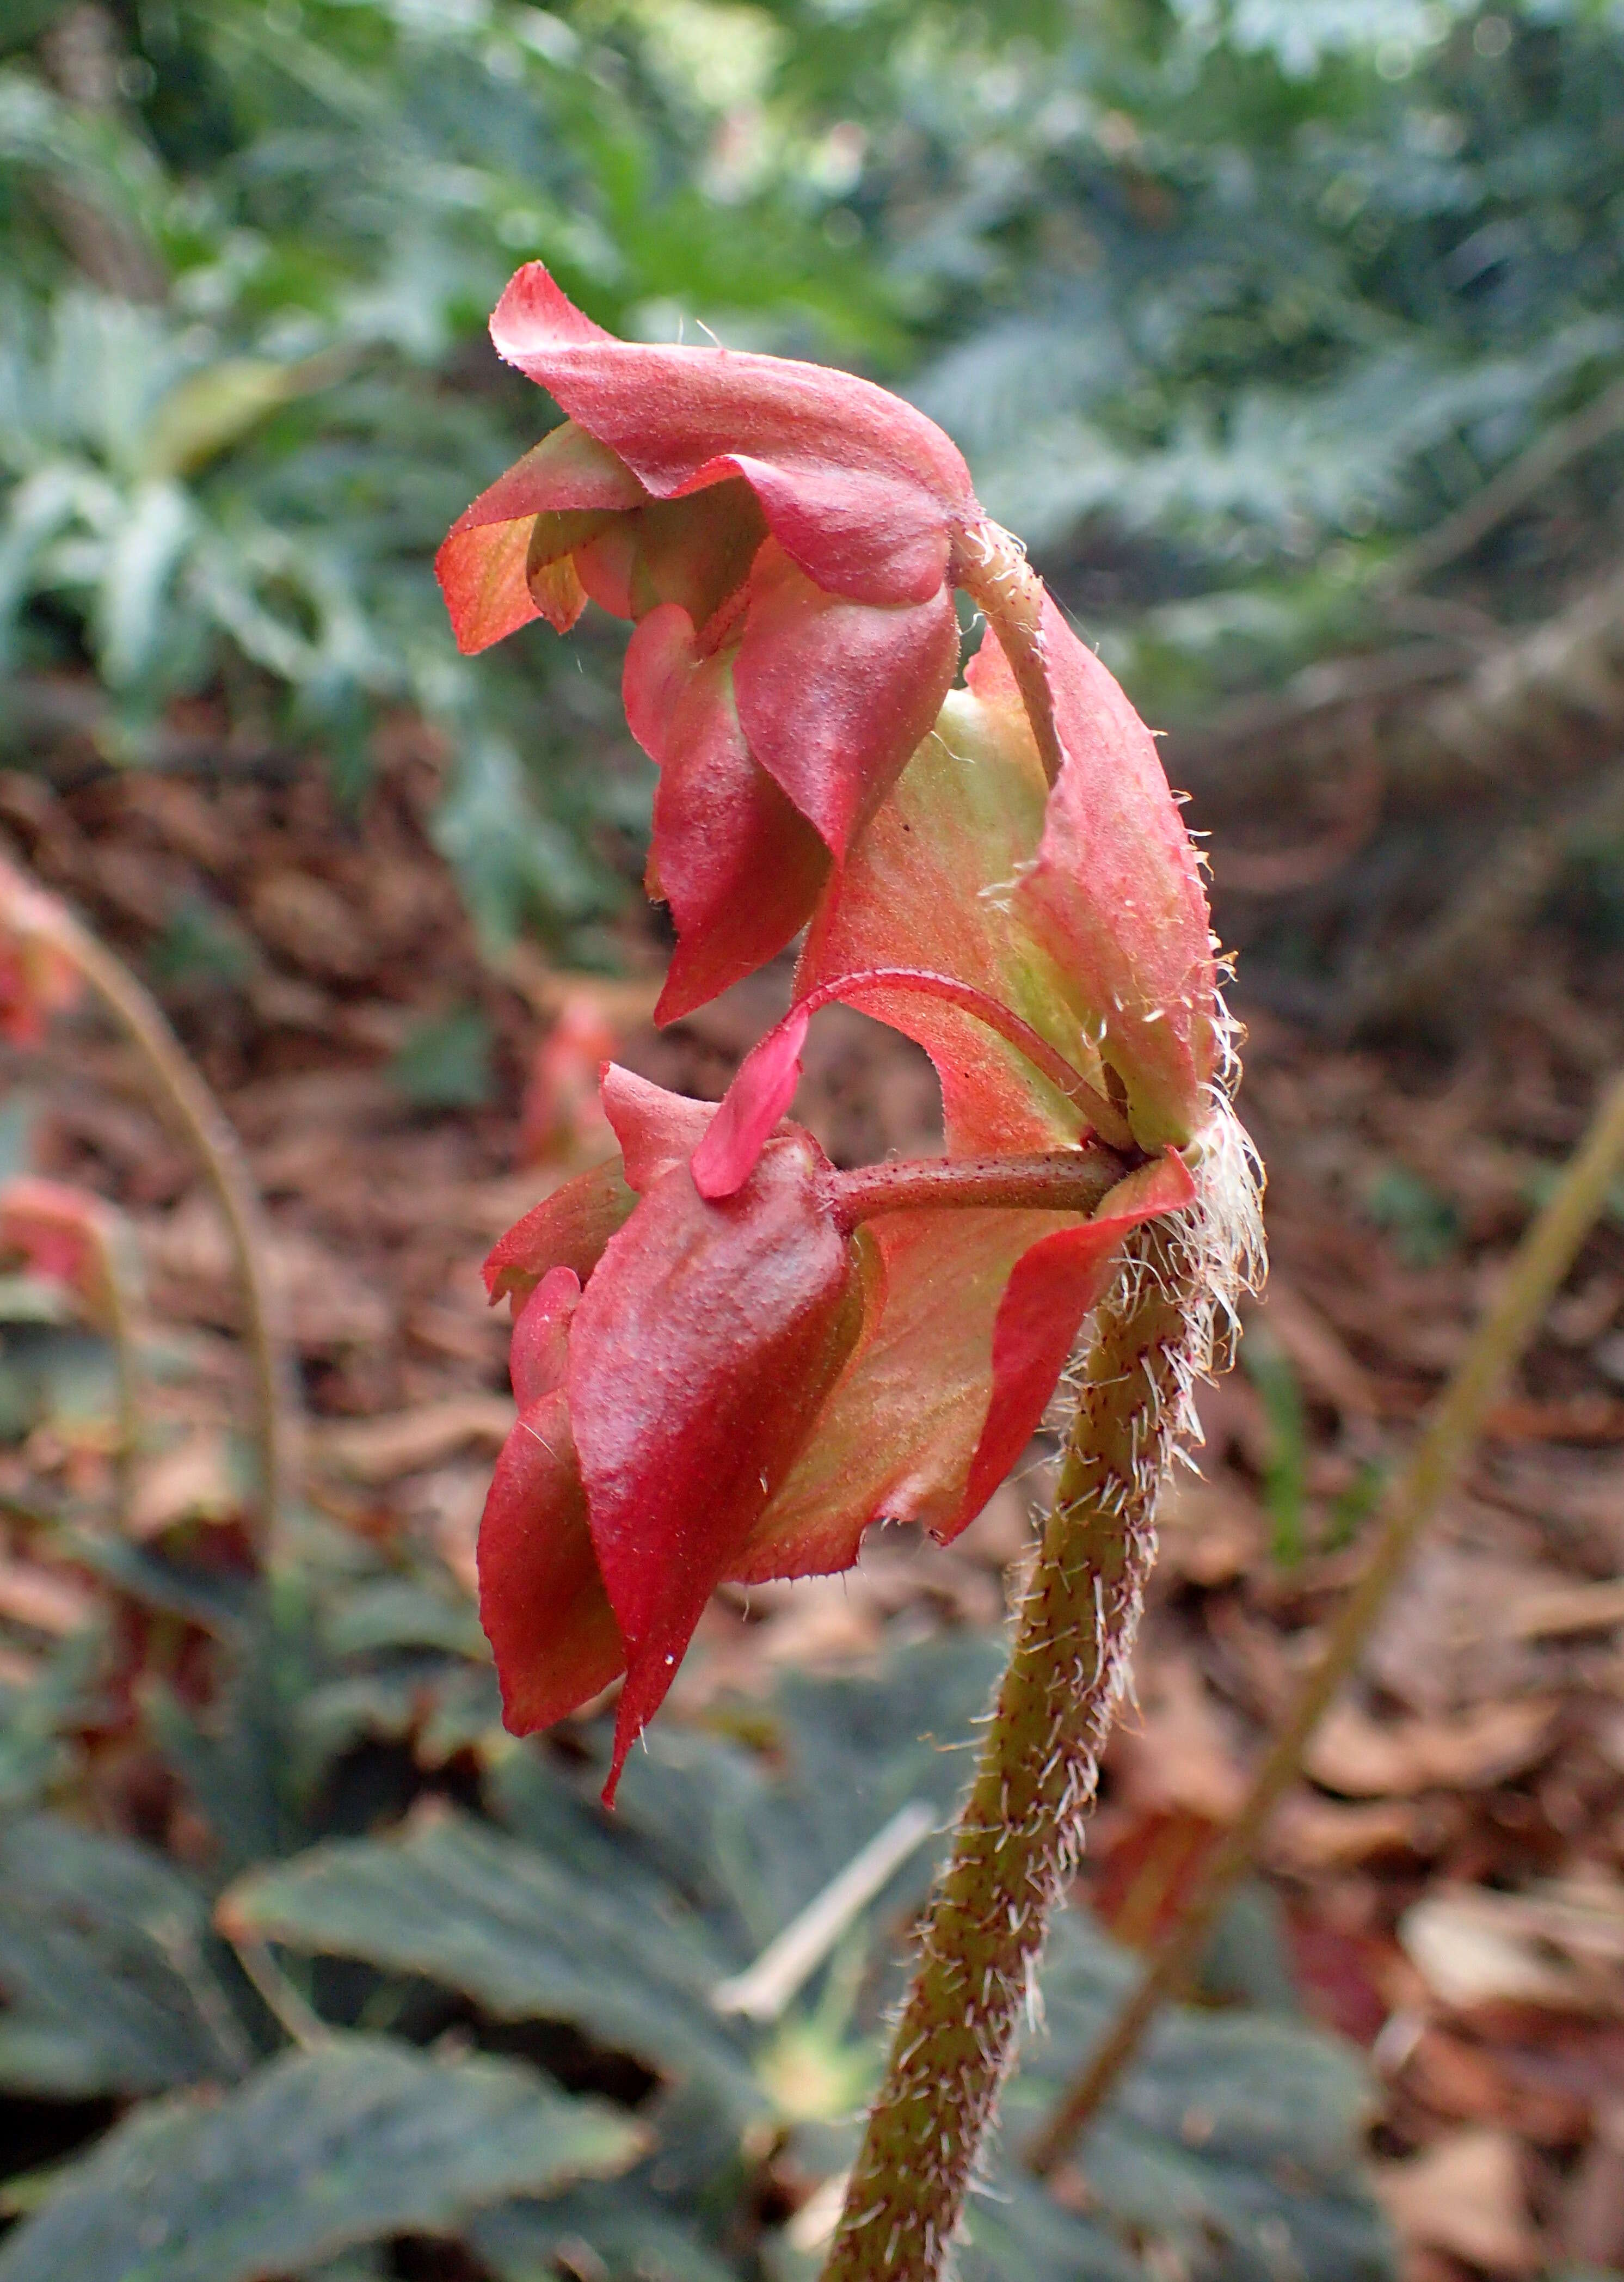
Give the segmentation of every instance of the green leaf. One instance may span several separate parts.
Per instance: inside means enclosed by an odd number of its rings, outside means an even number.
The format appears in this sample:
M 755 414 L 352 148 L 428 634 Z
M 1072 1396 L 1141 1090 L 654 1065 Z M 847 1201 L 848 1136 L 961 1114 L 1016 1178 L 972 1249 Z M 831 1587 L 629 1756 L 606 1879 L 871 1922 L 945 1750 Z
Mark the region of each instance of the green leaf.
M 202 1893 L 159 1854 L 129 1842 L 100 1836 L 43 1814 L 12 1823 L 0 1835 L 0 1984 L 10 2006 L 0 2017 L 0 2084 L 62 2097 L 151 2092 L 208 2077 L 236 2077 L 257 2057 L 232 2005 Z
M 469 2245 L 499 2282 L 553 2282 L 561 2254 L 572 2255 L 570 2271 L 590 2270 L 598 2282 L 738 2282 L 739 2270 L 689 2226 L 630 2181 L 611 2188 L 584 2184 L 548 2202 L 514 2201 L 480 2213 L 469 2227 Z M 589 2266 L 579 2254 L 584 2247 L 598 2263 Z
M 185 2096 L 153 2104 L 128 2118 L 66 2175 L 58 2193 L 0 2247 L 0 2282 L 246 2282 L 299 2270 L 357 2244 L 395 2234 L 454 2232 L 480 2206 L 517 2193 L 544 2194 L 583 2176 L 612 2176 L 637 2157 L 646 2134 L 597 2102 L 566 2098 L 520 2064 L 484 2058 L 441 2061 L 386 2039 L 351 2036 L 316 2051 L 282 2056 L 216 2104 Z
M 643 1892 L 630 1898 L 613 1885 L 579 1877 L 539 1853 L 462 1815 L 438 1813 L 416 1817 L 398 1840 L 336 1842 L 238 1879 L 219 1904 L 222 1927 L 304 1952 L 361 1959 L 383 1969 L 421 1975 L 467 1993 L 497 2018 L 567 2021 L 601 2045 L 634 2054 L 675 2081 L 693 2080 L 724 2112 L 741 2118 L 765 2106 L 749 2081 L 743 2053 L 708 2007 L 708 1991 L 734 1962 L 715 1950 L 698 1922 L 679 1923 L 670 1898 L 662 1916 Z
M 1178 2006 L 1164 2010 L 1139 2061 L 1073 2160 L 1087 2180 L 1096 2219 L 1125 2239 L 1160 2246 L 1167 2260 L 1219 2282 L 1262 2282 L 1287 2271 L 1317 2282 L 1390 2282 L 1396 2270 L 1394 2244 L 1362 2170 L 1361 2138 L 1373 2103 L 1361 2057 L 1342 2041 L 1274 2014 Z M 1140 1968 L 1080 1913 L 1068 1913 L 1056 1925 L 1042 1981 L 1048 2030 L 1025 2053 L 1007 2103 L 1005 2173 L 1083 2053 L 1098 2039 Z M 992 2247 L 1021 2235 L 1016 2204 L 987 2227 L 986 2263 L 966 2263 L 966 2282 L 1035 2282 L 1034 2266 Z M 1005 2193 L 1009 2179 L 994 2175 L 994 2193 Z M 972 2242 L 984 2232 L 972 2210 Z

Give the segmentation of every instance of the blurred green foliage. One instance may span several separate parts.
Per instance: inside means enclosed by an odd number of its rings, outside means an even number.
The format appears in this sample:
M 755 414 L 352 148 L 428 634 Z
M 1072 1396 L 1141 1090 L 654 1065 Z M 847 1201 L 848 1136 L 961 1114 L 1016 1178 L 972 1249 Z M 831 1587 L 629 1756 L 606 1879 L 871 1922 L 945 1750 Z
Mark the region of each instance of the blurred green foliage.
M 612 639 L 528 633 L 471 665 L 455 659 L 428 566 L 447 521 L 552 415 L 483 345 L 483 319 L 514 264 L 536 255 L 606 324 L 663 338 L 704 324 L 732 342 L 844 358 L 909 389 L 966 446 L 989 508 L 1032 539 L 1092 634 L 1164 718 L 1349 643 L 1391 637 L 1375 574 L 1624 366 L 1624 12 L 1608 0 L 1016 0 L 997 10 L 924 0 L 12 0 L 0 46 L 0 223 L 8 282 L 0 331 L 0 632 L 28 729 L 43 678 L 89 668 L 104 694 L 93 732 L 108 756 L 163 755 L 153 729 L 177 697 L 204 693 L 231 723 L 220 765 L 256 733 L 320 747 L 346 787 L 363 781 L 378 713 L 407 706 L 439 726 L 451 755 L 440 841 L 491 937 L 535 923 L 576 958 L 604 955 L 599 926 L 635 865 L 649 785 L 618 724 Z M 1551 544 L 1551 497 L 1537 534 L 1514 523 L 1487 551 L 1516 580 Z M 1554 487 L 1581 546 L 1597 521 L 1584 467 Z

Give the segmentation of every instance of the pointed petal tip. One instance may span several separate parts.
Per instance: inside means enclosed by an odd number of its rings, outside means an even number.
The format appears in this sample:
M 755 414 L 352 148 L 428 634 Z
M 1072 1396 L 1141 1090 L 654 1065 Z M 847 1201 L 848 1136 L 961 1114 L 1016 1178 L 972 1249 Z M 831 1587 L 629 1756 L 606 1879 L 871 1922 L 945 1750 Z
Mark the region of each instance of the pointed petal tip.
M 490 335 L 499 355 L 511 363 L 518 363 L 523 356 L 543 350 L 594 345 L 615 338 L 571 302 L 542 262 L 533 260 L 519 268 L 505 290 L 490 321 Z
M 691 1168 L 695 1187 L 709 1201 L 737 1194 L 754 1168 L 768 1137 L 792 1103 L 801 1073 L 800 1057 L 809 1022 L 809 1012 L 802 1005 L 793 1010 L 746 1057 L 693 1155 Z

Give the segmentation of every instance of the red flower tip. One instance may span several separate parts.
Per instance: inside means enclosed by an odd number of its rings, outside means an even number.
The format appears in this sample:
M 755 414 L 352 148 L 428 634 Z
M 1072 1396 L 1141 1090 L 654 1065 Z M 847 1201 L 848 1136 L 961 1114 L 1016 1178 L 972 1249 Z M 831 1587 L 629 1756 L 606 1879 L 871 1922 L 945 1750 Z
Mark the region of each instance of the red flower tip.
M 40 1176 L 19 1174 L 0 1185 L 0 1250 L 19 1256 L 32 1273 L 72 1292 L 94 1316 L 101 1316 L 108 1308 L 113 1276 L 114 1215 L 102 1199 L 69 1185 Z
M 810 1020 L 809 1009 L 797 1006 L 747 1054 L 692 1160 L 692 1178 L 700 1196 L 715 1200 L 735 1194 L 752 1173 L 769 1134 L 791 1105 L 801 1072 L 800 1056 Z

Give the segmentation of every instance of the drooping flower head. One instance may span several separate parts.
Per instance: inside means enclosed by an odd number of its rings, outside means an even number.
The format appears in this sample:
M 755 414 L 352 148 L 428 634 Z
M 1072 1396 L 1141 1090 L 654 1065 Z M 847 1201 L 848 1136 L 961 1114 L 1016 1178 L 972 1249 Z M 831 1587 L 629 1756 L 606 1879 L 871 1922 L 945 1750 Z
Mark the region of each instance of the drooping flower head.
M 491 1296 L 511 1295 L 517 1308 L 511 1367 L 520 1416 L 499 1460 L 479 1537 L 481 1614 L 495 1649 L 507 1726 L 522 1734 L 557 1720 L 623 1673 L 610 1792 L 630 1745 L 666 1696 L 708 1596 L 720 1581 L 800 1577 L 849 1566 L 871 1521 L 917 1519 L 946 1542 L 975 1517 L 1025 1445 L 1125 1231 L 1189 1200 L 1190 1177 L 1176 1155 L 1153 1160 L 1118 1182 L 1077 1157 L 1069 1205 L 1047 1165 L 1031 1176 L 1056 1198 L 1051 1209 L 931 1201 L 935 1167 L 888 1199 L 831 1168 L 810 1135 L 747 1102 L 714 1110 L 609 1067 L 603 1098 L 623 1146 L 623 1160 L 569 1182 L 511 1231 L 486 1262 Z M 749 1145 L 705 1155 L 704 1142 L 728 1111 Z M 740 1075 L 746 1093 L 760 1083 L 760 1064 Z
M 957 451 L 911 407 L 852 376 L 769 358 L 617 342 L 592 324 L 534 264 L 514 278 L 491 325 L 500 352 L 552 392 L 567 418 L 458 521 L 438 565 L 460 644 L 474 651 L 538 616 L 567 632 L 591 598 L 634 624 L 623 681 L 628 721 L 660 769 L 649 883 L 670 903 L 679 943 L 656 1019 L 681 1014 L 807 932 L 789 1015 L 751 1052 L 720 1108 L 684 1100 L 610 1067 L 601 1094 L 623 1158 L 562 1187 L 503 1238 L 486 1264 L 491 1296 L 514 1299 L 516 1425 L 499 1458 L 481 1532 L 481 1597 L 512 1728 L 545 1726 L 623 1674 L 614 1768 L 665 1695 L 713 1587 L 848 1567 L 871 1522 L 909 1519 L 948 1540 L 982 1507 L 1033 1432 L 1126 1233 L 1194 1195 L 1182 1150 L 1208 1122 L 1218 1042 L 1213 951 L 1194 854 L 1146 728 L 1002 534 L 983 519 Z M 909 1033 L 929 1051 L 943 1086 L 946 1158 L 840 1172 L 787 1113 L 809 1020 L 838 997 Z M 985 611 L 987 629 L 959 687 L 955 585 Z
M 916 408 L 866 380 L 817 366 L 707 346 L 618 342 L 573 307 L 538 263 L 514 277 L 491 320 L 499 353 L 549 391 L 568 417 L 467 510 L 441 547 L 438 569 L 460 645 L 475 652 L 540 616 L 567 632 L 591 598 L 635 624 L 623 677 L 628 721 L 660 770 L 648 879 L 671 907 L 678 943 L 656 1019 L 685 1013 L 776 954 L 819 911 L 938 713 L 958 671 L 955 585 L 970 591 L 994 618 L 971 677 L 1001 745 L 1025 741 L 1039 807 L 1023 893 L 1146 1146 L 1189 1137 L 1215 1064 L 1212 959 L 1195 858 L 1148 733 L 1114 681 L 1026 573 L 1027 625 L 995 607 L 1001 586 L 1024 584 L 1018 548 L 984 519 L 956 447 Z
M 491 322 L 497 350 L 552 394 L 568 417 L 469 508 L 444 543 L 437 566 L 460 648 L 476 652 L 538 616 L 566 633 L 591 599 L 638 625 L 624 669 L 626 712 L 634 734 L 661 767 L 650 878 L 671 905 L 679 939 L 661 1015 L 684 1013 L 777 952 L 806 921 L 824 881 L 929 727 L 958 665 L 958 635 L 948 572 L 955 533 L 980 520 L 967 469 L 950 440 L 923 415 L 870 382 L 821 367 L 711 346 L 674 347 L 616 341 L 572 306 L 539 264 L 529 264 L 512 281 Z

